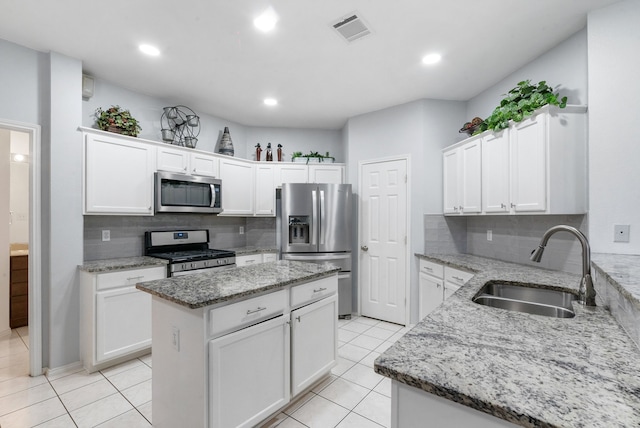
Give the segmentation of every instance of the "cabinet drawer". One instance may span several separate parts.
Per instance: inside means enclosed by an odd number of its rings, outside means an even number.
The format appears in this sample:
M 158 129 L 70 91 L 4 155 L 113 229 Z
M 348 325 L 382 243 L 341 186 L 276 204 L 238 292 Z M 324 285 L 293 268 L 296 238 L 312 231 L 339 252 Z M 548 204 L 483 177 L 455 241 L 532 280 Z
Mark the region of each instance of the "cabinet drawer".
M 10 281 L 12 284 L 23 283 L 27 283 L 28 281 L 28 270 L 12 270 L 10 274 Z
M 11 297 L 26 295 L 28 295 L 28 282 L 24 282 L 14 283 L 12 281 L 10 288 L 10 293 Z
M 315 281 L 292 287 L 291 290 L 291 307 L 294 308 L 320 299 L 337 293 L 338 283 L 337 275 L 332 276 Z
M 211 337 L 216 336 L 222 333 L 233 331 L 245 326 L 251 325 L 276 315 L 282 314 L 287 305 L 286 289 L 275 292 L 211 310 L 209 316 L 209 328 Z
M 449 267 L 445 267 L 444 272 L 445 277 L 445 281 L 460 286 L 464 284 L 472 278 L 474 274 Z
M 130 286 L 142 282 L 166 278 L 166 267 L 154 267 L 152 268 L 148 268 L 113 272 L 109 273 L 102 273 L 97 275 L 97 289 L 101 290 L 125 286 Z
M 441 279 L 444 278 L 444 269 L 443 265 L 429 261 L 420 259 L 419 268 L 421 273 L 423 273 L 434 276 Z
M 10 258 L 10 266 L 11 270 L 26 269 L 28 269 L 28 256 L 13 256 L 11 257 Z
M 254 255 L 249 255 L 237 256 L 236 259 L 236 264 L 238 267 L 243 266 L 262 263 L 262 254 L 256 254 Z
M 264 253 L 263 256 L 263 262 L 268 262 L 277 261 L 277 254 L 275 253 Z

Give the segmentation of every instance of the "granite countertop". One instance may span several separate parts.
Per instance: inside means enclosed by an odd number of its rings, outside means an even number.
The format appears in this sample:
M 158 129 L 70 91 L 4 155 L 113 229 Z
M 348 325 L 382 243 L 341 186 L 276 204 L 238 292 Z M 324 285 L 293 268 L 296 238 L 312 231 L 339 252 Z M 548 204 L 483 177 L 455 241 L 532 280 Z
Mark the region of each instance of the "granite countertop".
M 235 251 L 237 257 L 238 256 L 249 255 L 267 253 L 276 253 L 278 252 L 277 248 L 273 247 L 265 247 L 247 246 L 242 247 L 227 248 L 227 250 Z
M 577 316 L 572 319 L 559 319 L 491 308 L 473 303 L 471 299 L 487 281 L 498 279 L 516 282 L 528 282 L 559 288 L 578 290 L 579 276 L 466 255 L 448 255 L 428 254 L 419 257 L 476 273 L 472 279 L 386 351 L 375 362 L 375 371 L 392 379 L 465 405 L 522 426 L 533 427 L 627 427 L 640 425 L 640 353 L 629 337 L 606 309 L 601 307 L 591 308 L 573 304 Z
M 618 290 L 630 301 L 637 307 L 640 308 L 640 255 L 625 255 L 615 254 L 593 253 L 591 257 L 592 264 L 597 268 L 600 273 L 612 280 L 611 283 L 617 286 Z
M 338 267 L 291 261 L 277 261 L 222 270 L 216 270 L 193 275 L 181 276 L 139 283 L 136 287 L 141 290 L 179 304 L 193 309 L 238 299 L 268 291 L 274 291 L 298 283 L 329 276 L 339 271 Z
M 158 266 L 166 266 L 168 262 L 165 260 L 152 257 L 143 256 L 139 257 L 135 257 L 111 259 L 92 261 L 86 261 L 83 265 L 79 265 L 79 270 L 93 273 L 100 273 L 139 268 Z

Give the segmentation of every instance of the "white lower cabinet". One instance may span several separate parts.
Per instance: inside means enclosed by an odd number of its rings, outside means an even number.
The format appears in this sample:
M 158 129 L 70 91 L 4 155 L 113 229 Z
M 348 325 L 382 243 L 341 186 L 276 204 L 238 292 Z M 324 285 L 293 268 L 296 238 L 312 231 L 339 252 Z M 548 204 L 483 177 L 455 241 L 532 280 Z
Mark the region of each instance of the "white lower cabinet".
M 148 351 L 151 346 L 152 329 L 151 296 L 135 288 L 135 283 L 165 278 L 166 274 L 166 267 L 152 267 L 140 269 L 103 273 L 95 273 L 81 272 L 80 280 L 81 324 L 81 346 L 82 362 L 86 370 L 90 373 L 126 360 Z
M 421 259 L 419 263 L 419 319 L 421 320 L 428 315 L 439 306 L 445 300 L 455 293 L 458 289 L 473 277 L 473 274 L 429 261 Z
M 288 403 L 290 398 L 289 375 L 289 363 L 290 331 L 287 317 L 281 316 L 212 340 L 209 345 L 209 428 L 252 427 Z
M 337 329 L 338 309 L 338 297 L 335 293 L 333 296 L 295 310 L 291 312 L 291 379 L 292 397 L 303 391 L 325 375 L 337 363 Z
M 277 253 L 262 253 L 260 254 L 242 255 L 236 256 L 236 264 L 238 267 L 243 266 L 247 266 L 247 265 L 263 263 L 277 260 Z

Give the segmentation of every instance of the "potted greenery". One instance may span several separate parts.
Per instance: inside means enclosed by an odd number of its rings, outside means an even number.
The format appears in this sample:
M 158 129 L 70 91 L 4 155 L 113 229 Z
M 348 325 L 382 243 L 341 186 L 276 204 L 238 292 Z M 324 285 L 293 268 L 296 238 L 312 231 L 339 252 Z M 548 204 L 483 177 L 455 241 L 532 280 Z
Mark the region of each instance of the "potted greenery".
M 101 108 L 96 109 L 95 114 L 96 120 L 96 124 L 99 129 L 111 132 L 137 137 L 141 129 L 138 122 L 131 114 L 129 110 L 123 110 L 119 105 L 112 106 L 105 110 Z
M 297 151 L 292 154 L 292 162 L 304 162 L 308 164 L 310 162 L 323 162 L 332 163 L 336 160 L 330 155 L 328 151 L 325 155 L 322 155 L 317 152 L 312 152 L 311 150 L 309 154 L 302 154 L 302 152 Z
M 499 131 L 508 127 L 510 121 L 519 122 L 532 115 L 534 111 L 548 104 L 557 106 L 560 108 L 565 108 L 567 103 L 567 96 L 559 98 L 558 93 L 554 92 L 552 88 L 547 85 L 546 81 L 542 81 L 537 84 L 531 84 L 531 80 L 526 80 L 520 82 L 505 95 L 499 106 L 495 108 L 491 115 L 481 123 L 475 134 L 488 130 Z

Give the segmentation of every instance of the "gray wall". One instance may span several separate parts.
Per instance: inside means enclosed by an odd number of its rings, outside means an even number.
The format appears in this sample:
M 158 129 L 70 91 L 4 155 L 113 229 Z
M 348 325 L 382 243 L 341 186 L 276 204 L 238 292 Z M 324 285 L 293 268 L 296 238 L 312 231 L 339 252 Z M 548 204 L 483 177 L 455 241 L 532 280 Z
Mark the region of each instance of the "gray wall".
M 246 127 L 246 147 L 248 159 L 255 160 L 255 144 L 260 143 L 263 150 L 261 158 L 264 162 L 266 158 L 266 147 L 268 142 L 272 143 L 273 154 L 274 160 L 277 160 L 276 153 L 277 145 L 282 143 L 283 149 L 283 161 L 291 161 L 291 156 L 293 152 L 298 151 L 305 153 L 312 151 L 324 154 L 328 152 L 335 158 L 335 162 L 345 162 L 345 146 L 342 141 L 341 130 L 280 128 L 258 127 Z
M 640 36 L 640 1 L 624 1 L 591 13 L 588 20 L 589 30 L 589 139 L 589 160 L 590 237 L 593 251 L 622 254 L 640 254 L 640 191 L 638 193 L 640 148 L 637 132 L 634 125 L 640 110 L 640 83 L 638 79 Z M 630 243 L 613 243 L 613 228 L 615 224 L 626 224 L 631 226 Z

